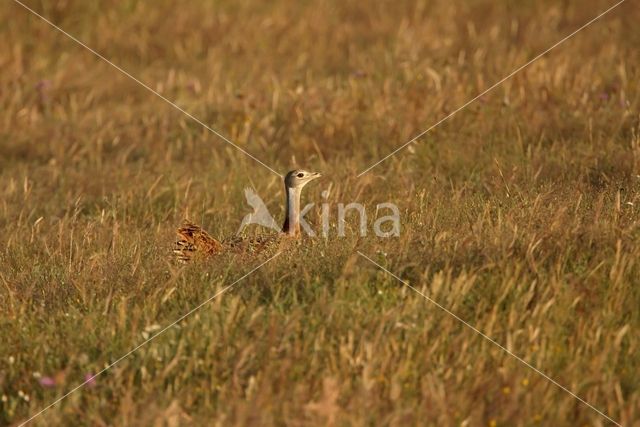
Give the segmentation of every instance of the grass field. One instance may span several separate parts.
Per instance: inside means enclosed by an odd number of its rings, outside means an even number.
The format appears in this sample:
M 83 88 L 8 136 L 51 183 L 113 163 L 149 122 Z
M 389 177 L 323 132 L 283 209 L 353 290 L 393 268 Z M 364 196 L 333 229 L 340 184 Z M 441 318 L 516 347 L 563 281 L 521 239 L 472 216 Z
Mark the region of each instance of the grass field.
M 622 425 L 640 427 L 640 7 L 629 0 L 388 160 L 358 178 L 357 174 L 614 4 L 605 0 L 337 1 L 38 1 L 24 3 L 282 174 L 296 166 L 323 172 L 324 178 L 308 186 L 303 200 L 317 204 L 307 217 L 318 228 L 322 203 L 330 204 L 330 236 L 302 240 L 34 420 L 31 425 L 131 426 L 262 425 L 607 426 L 613 423 L 359 255 L 365 254 Z M 0 6 L 0 425 L 18 425 L 169 324 L 266 261 L 269 256 L 227 256 L 181 266 L 170 257 L 175 229 L 186 216 L 220 237 L 233 235 L 248 210 L 242 189 L 253 186 L 280 221 L 284 213 L 280 178 L 11 0 Z M 359 202 L 366 205 L 370 231 L 377 203 L 394 202 L 401 210 L 401 235 L 397 238 L 359 237 L 357 217 L 349 216 L 346 238 L 336 237 L 337 203 Z

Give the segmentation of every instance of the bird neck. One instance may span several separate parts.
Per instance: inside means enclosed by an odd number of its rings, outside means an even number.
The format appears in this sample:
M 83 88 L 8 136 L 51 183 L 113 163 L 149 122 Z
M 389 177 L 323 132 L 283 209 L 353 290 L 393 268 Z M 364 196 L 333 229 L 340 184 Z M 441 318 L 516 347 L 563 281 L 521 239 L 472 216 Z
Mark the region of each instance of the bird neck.
M 301 188 L 289 188 L 285 187 L 286 195 L 286 213 L 285 220 L 282 231 L 287 234 L 296 236 L 300 234 L 300 208 Z

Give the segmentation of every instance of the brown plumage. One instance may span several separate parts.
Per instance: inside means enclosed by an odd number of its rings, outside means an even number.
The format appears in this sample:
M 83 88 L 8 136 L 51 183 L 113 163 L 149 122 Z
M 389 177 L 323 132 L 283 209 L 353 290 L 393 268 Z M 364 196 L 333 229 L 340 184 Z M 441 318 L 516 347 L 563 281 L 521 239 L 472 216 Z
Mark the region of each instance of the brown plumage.
M 220 242 L 211 236 L 199 226 L 186 220 L 183 224 L 177 231 L 178 238 L 175 244 L 174 252 L 180 262 L 186 262 L 197 256 L 211 256 L 216 255 L 222 252 L 224 248 Z
M 186 262 L 199 257 L 206 258 L 226 252 L 246 253 L 250 254 L 262 252 L 267 249 L 278 245 L 281 235 L 297 238 L 300 234 L 300 198 L 302 188 L 309 182 L 320 177 L 319 173 L 308 172 L 304 170 L 292 170 L 284 178 L 286 202 L 286 213 L 283 227 L 281 233 L 261 236 L 249 237 L 236 236 L 220 241 L 215 239 L 199 226 L 186 220 L 177 231 L 178 238 L 175 244 L 174 251 L 179 261 Z

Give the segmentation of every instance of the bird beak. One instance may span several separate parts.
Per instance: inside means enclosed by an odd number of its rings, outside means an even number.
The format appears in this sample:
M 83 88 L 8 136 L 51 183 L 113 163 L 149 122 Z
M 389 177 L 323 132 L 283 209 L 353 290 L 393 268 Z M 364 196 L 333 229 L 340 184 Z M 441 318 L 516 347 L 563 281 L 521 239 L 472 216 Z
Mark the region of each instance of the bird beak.
M 320 172 L 316 172 L 315 174 L 314 172 L 313 179 L 316 179 L 322 177 L 322 174 Z

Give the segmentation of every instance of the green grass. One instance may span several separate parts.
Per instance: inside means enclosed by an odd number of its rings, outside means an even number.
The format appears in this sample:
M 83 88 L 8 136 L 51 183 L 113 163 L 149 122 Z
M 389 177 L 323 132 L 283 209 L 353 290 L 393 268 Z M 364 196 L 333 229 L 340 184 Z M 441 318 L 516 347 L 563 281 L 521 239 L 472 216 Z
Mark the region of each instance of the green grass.
M 608 425 L 606 419 L 505 353 L 357 254 L 360 250 L 626 427 L 640 419 L 640 262 L 640 33 L 636 28 L 640 15 L 633 1 L 623 5 L 360 179 L 355 175 L 610 6 L 612 2 L 500 1 L 265 2 L 239 1 L 181 3 L 162 1 L 31 2 L 27 4 L 275 169 L 283 173 L 296 166 L 322 171 L 325 177 L 306 188 L 304 200 L 317 203 L 308 218 L 319 230 L 321 193 L 330 187 L 331 231 L 329 238 L 304 239 L 186 319 L 33 421 L 33 425 L 519 425 Z M 228 256 L 184 266 L 174 263 L 170 252 L 176 226 L 187 216 L 220 238 L 234 233 L 247 211 L 242 189 L 252 186 L 282 219 L 280 179 L 13 2 L 5 2 L 0 10 L 0 352 L 0 425 L 17 425 L 185 313 L 256 267 L 269 256 Z M 337 202 L 365 204 L 372 228 L 376 203 L 395 202 L 402 212 L 400 238 L 356 237 L 357 220 L 350 216 L 347 238 L 336 238 Z M 55 387 L 43 387 L 37 377 L 55 377 Z

